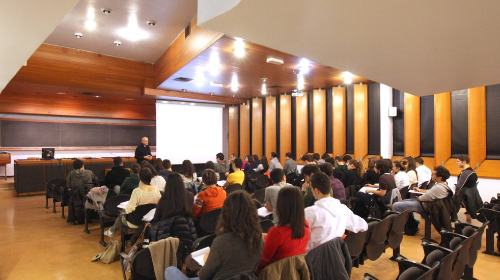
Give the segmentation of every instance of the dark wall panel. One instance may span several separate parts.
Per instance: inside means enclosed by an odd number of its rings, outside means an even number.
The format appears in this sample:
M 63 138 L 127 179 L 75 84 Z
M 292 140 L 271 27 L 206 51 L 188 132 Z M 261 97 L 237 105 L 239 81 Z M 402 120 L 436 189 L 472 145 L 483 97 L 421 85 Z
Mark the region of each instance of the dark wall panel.
M 380 153 L 381 142 L 380 131 L 380 83 L 373 83 L 368 85 L 368 155 L 379 155 Z
M 109 143 L 111 138 L 110 133 L 110 127 L 107 125 L 81 124 L 74 124 L 63 123 L 61 126 L 61 146 L 77 147 L 78 146 L 105 146 Z
M 434 157 L 434 94 L 429 96 L 424 96 L 420 98 L 420 144 L 421 156 L 428 157 Z
M 452 157 L 456 157 L 461 154 L 468 154 L 468 90 L 452 91 L 451 94 L 451 137 L 452 141 L 451 148 Z
M 312 90 L 307 92 L 308 104 L 308 151 L 309 153 L 313 153 L 315 152 L 314 147 L 314 99 L 313 92 Z
M 354 90 L 352 85 L 350 85 L 346 87 L 346 116 L 347 114 L 346 121 L 346 153 L 349 154 L 354 154 Z
M 61 140 L 60 136 L 61 130 L 59 123 L 41 122 L 17 121 L 1 121 L 1 143 L 2 147 L 57 147 L 61 146 Z
M 500 143 L 499 139 L 500 131 L 500 84 L 496 85 L 488 86 L 486 88 L 486 119 L 487 155 L 487 159 L 500 159 Z
M 297 155 L 297 144 L 296 137 L 297 133 L 296 122 L 296 99 L 295 97 L 291 97 L 291 152 L 293 156 L 296 160 L 303 155 Z
M 326 143 L 326 152 L 329 153 L 333 153 L 333 101 L 332 90 L 331 88 L 326 90 Z
M 404 97 L 404 92 L 393 88 L 393 106 L 397 108 L 397 116 L 393 118 L 393 156 L 404 156 Z

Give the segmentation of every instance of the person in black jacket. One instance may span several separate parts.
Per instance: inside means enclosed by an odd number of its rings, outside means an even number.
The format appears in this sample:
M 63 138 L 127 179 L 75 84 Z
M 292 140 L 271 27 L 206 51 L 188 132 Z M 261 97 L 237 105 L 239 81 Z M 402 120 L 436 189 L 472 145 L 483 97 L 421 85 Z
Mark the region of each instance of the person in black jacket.
M 190 249 L 193 242 L 197 237 L 195 226 L 191 216 L 191 207 L 188 201 L 186 191 L 183 180 L 179 173 L 171 173 L 168 178 L 168 183 L 165 189 L 165 192 L 158 203 L 156 211 L 149 230 L 149 236 L 150 242 L 156 241 L 170 237 L 177 237 L 188 250 Z
M 108 171 L 105 177 L 105 184 L 109 190 L 114 190 L 115 186 L 119 186 L 118 187 L 115 191 L 118 195 L 119 191 L 119 187 L 127 177 L 130 177 L 130 171 L 124 168 L 123 163 L 123 161 L 121 157 L 115 157 L 113 161 L 114 165 L 110 171 Z
M 143 161 L 151 161 L 152 159 L 151 150 L 149 144 L 148 146 L 149 141 L 147 137 L 143 137 L 142 140 L 142 144 L 137 147 L 135 151 L 135 158 L 139 164 Z

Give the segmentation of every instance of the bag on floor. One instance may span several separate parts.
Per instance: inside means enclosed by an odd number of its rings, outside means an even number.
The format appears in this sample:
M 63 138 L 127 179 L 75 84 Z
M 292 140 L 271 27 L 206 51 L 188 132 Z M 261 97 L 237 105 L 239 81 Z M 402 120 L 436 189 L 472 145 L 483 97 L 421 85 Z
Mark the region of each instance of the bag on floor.
M 123 253 L 120 254 L 123 259 L 122 263 L 123 269 L 124 272 L 130 273 L 131 271 L 131 267 L 132 261 L 134 257 L 141 249 L 146 248 L 149 246 L 149 237 L 146 238 L 147 232 L 148 234 L 150 224 L 148 222 L 144 227 L 139 237 L 135 242 L 134 244 L 130 250 L 127 254 Z
M 98 254 L 94 257 L 93 256 L 92 261 L 97 261 L 99 260 L 104 263 L 108 264 L 113 262 L 116 261 L 118 255 L 121 250 L 121 240 L 110 240 L 109 244 L 108 245 L 103 252 L 102 252 Z
M 411 236 L 415 236 L 416 234 L 419 230 L 419 221 L 414 218 L 414 213 L 410 211 L 408 219 L 405 225 L 405 234 Z

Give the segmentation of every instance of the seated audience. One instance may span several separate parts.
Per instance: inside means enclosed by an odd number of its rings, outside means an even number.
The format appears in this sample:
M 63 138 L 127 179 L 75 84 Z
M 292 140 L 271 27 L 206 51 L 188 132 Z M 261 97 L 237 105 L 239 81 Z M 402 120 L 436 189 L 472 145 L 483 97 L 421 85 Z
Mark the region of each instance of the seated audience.
M 366 173 L 366 176 L 367 184 L 372 184 L 370 185 L 378 184 L 380 175 L 374 170 L 375 164 L 378 159 L 375 157 L 371 157 L 369 158 L 368 159 L 368 166 L 365 173 Z
M 99 180 L 95 174 L 90 170 L 85 170 L 83 161 L 79 159 L 75 159 L 73 163 L 74 170 L 73 170 L 67 175 L 66 179 L 67 187 L 70 192 L 73 188 L 82 186 L 85 184 L 93 184 L 97 186 L 99 185 Z
M 166 181 L 163 177 L 159 175 L 155 168 L 147 161 L 143 161 L 140 166 L 148 168 L 151 170 L 153 176 L 150 183 L 153 187 L 154 186 L 158 188 L 158 190 L 163 191 L 165 190 Z
M 378 189 L 376 190 L 369 189 L 364 192 L 357 192 L 356 195 L 359 199 L 355 207 L 354 212 L 356 214 L 363 217 L 367 217 L 366 206 L 371 206 L 375 204 L 375 198 L 380 198 L 381 202 L 385 205 L 389 204 L 392 193 L 392 190 L 396 188 L 396 184 L 394 178 L 390 173 L 391 169 L 391 161 L 386 159 L 381 159 L 376 162 L 375 167 L 375 171 L 380 174 Z M 377 186 L 367 185 L 373 187 Z M 372 193 L 373 195 L 369 194 Z
M 168 181 L 168 176 L 173 173 L 174 173 L 172 170 L 172 166 L 170 160 L 166 159 L 162 161 L 162 163 L 163 169 L 157 170 L 159 174 L 160 175 L 164 178 L 167 183 Z
M 191 162 L 190 160 L 184 160 L 182 163 L 179 173 L 182 177 L 184 182 L 187 183 L 196 182 L 197 178 L 197 174 L 196 174 L 194 166 Z
M 321 157 L 321 161 L 320 159 L 319 163 L 323 163 L 327 161 L 325 160 L 331 157 L 330 156 L 328 153 L 324 153 Z
M 230 174 L 226 174 L 227 178 L 225 185 L 224 183 L 224 188 L 225 188 L 230 185 L 234 184 L 238 184 L 243 185 L 243 182 L 245 178 L 245 173 L 241 170 L 243 162 L 240 158 L 237 158 L 233 160 L 232 167 L 234 171 L 234 172 Z
M 270 160 L 269 169 L 271 171 L 274 169 L 280 168 L 278 169 L 284 169 L 279 161 L 279 160 L 278 156 L 276 152 L 272 152 L 270 156 Z
M 262 234 L 256 207 L 250 195 L 244 191 L 236 191 L 227 197 L 217 224 L 216 233 L 217 237 L 213 241 L 208 257 L 204 265 L 199 272 L 199 279 L 227 279 L 244 274 L 254 274 L 256 271 L 261 258 L 263 249 Z M 189 279 L 176 267 L 168 267 L 165 271 L 165 279 L 171 280 L 182 279 Z
M 159 174 L 159 171 L 164 169 L 163 162 L 161 158 L 156 158 L 153 162 L 153 166 L 157 171 Z
M 308 222 L 305 219 L 304 207 L 300 191 L 294 187 L 284 187 L 279 190 L 277 197 L 276 212 L 280 218 L 278 224 L 270 229 L 265 237 L 263 254 L 259 264 L 259 270 L 263 269 L 268 265 L 282 259 L 296 255 L 304 254 L 310 238 L 310 231 Z M 275 169 L 272 173 L 279 170 L 281 169 Z
M 273 184 L 265 189 L 265 197 L 264 199 L 265 203 L 264 207 L 269 211 L 273 211 L 273 223 L 277 226 L 279 219 L 276 210 L 278 195 L 279 190 L 283 187 L 288 186 L 293 186 L 286 183 L 286 176 L 284 170 L 280 169 L 276 169 L 271 172 L 271 180 Z
M 253 162 L 252 166 L 254 169 L 257 168 L 260 163 L 260 161 L 258 155 L 255 154 L 251 157 L 253 157 Z
M 131 167 L 132 172 L 129 177 L 127 177 L 121 185 L 120 187 L 120 191 L 121 195 L 122 193 L 131 194 L 133 190 L 139 186 L 139 182 L 140 182 L 138 175 L 141 169 L 140 165 L 136 163 L 134 163 Z
M 214 171 L 218 173 L 224 173 L 229 172 L 230 167 L 229 166 L 230 164 L 225 160 L 224 159 L 224 154 L 222 153 L 218 153 L 216 156 L 216 160 L 215 167 Z
M 285 173 L 288 174 L 297 172 L 297 164 L 295 160 L 293 158 L 291 153 L 289 152 L 285 154 L 285 158 L 286 160 L 284 166 Z
M 341 181 L 333 177 L 333 167 L 330 163 L 326 162 L 318 165 L 321 171 L 329 177 L 331 185 L 331 189 L 333 193 L 333 197 L 337 199 L 342 203 L 346 203 L 347 202 L 345 189 L 344 186 Z
M 244 165 L 243 170 L 245 172 L 253 171 L 253 157 L 250 155 L 246 155 L 243 162 Z
M 410 185 L 409 178 L 405 171 L 406 170 L 399 160 L 396 160 L 393 162 L 391 174 L 395 175 L 394 176 L 395 181 L 397 189 L 401 189 Z
M 422 213 L 424 209 L 423 210 L 421 202 L 428 201 L 432 201 L 445 198 L 452 192 L 446 181 L 450 176 L 449 171 L 443 166 L 436 166 L 431 174 L 432 181 L 436 183 L 429 189 L 420 189 L 416 186 L 413 190 L 424 193 L 423 195 L 415 198 L 406 199 L 399 202 L 393 203 L 393 210 L 397 212 L 401 212 L 408 209 L 412 212 Z
M 306 165 L 302 168 L 301 173 L 304 179 L 304 182 L 301 187 L 302 191 L 304 194 L 303 198 L 304 200 L 304 205 L 306 208 L 311 206 L 314 205 L 315 201 L 316 201 L 315 197 L 312 192 L 310 181 L 311 177 L 315 174 L 317 174 L 321 172 L 319 168 L 316 164 L 308 164 L 310 165 Z
M 313 206 L 305 208 L 305 217 L 309 224 L 311 234 L 309 242 L 307 246 L 307 252 L 308 252 L 320 245 L 333 239 L 344 235 L 345 229 L 353 232 L 366 231 L 368 228 L 366 221 L 356 215 L 346 206 L 340 203 L 340 201 L 330 196 L 330 181 L 326 174 L 320 172 L 313 175 L 310 180 L 313 195 L 317 200 Z
M 320 153 L 313 153 L 312 158 L 316 164 L 319 164 L 321 159 L 320 155 L 318 154 Z
M 414 158 L 412 157 L 406 157 L 408 158 L 404 158 L 401 162 L 401 164 L 405 167 L 406 171 L 405 171 L 408 176 L 410 186 L 418 183 L 417 176 L 417 174 L 415 170 L 416 167 Z
M 106 173 L 105 180 L 105 184 L 108 189 L 113 190 L 118 194 L 121 185 L 124 181 L 126 178 L 130 176 L 130 171 L 124 168 L 123 163 L 123 161 L 121 157 L 116 157 L 112 160 L 114 165 L 111 170 Z
M 348 170 L 343 173 L 340 180 L 343 184 L 345 188 L 346 188 L 352 185 L 364 186 L 366 184 L 366 180 L 364 167 L 362 161 L 359 161 L 354 159 L 350 159 L 347 166 Z
M 338 155 L 336 156 L 335 157 L 335 161 L 336 165 L 334 166 L 335 170 L 334 175 L 337 179 L 341 179 L 342 176 L 344 172 L 346 172 L 348 168 L 344 160 L 343 161 L 343 156 Z
M 260 163 L 256 170 L 256 172 L 260 172 L 264 175 L 268 175 L 266 176 L 270 177 L 269 164 L 267 158 L 268 157 L 262 156 L 260 160 Z
M 150 168 L 144 167 L 140 171 L 139 176 L 141 183 L 138 188 L 134 189 L 131 196 L 130 200 L 127 204 L 125 210 L 126 215 L 120 215 L 116 220 L 113 226 L 105 232 L 105 236 L 106 235 L 112 238 L 117 231 L 121 229 L 121 225 L 124 224 L 128 226 L 128 227 L 137 228 L 139 225 L 132 224 L 128 222 L 127 216 L 134 212 L 137 206 L 148 204 L 157 204 L 161 197 L 161 194 L 157 188 L 151 185 L 151 181 L 153 177 L 153 175 Z
M 149 238 L 150 242 L 156 241 L 170 237 L 176 237 L 190 250 L 193 241 L 197 239 L 196 229 L 193 221 L 191 217 L 191 206 L 187 197 L 187 192 L 184 186 L 184 182 L 179 174 L 175 173 L 170 175 L 169 182 L 165 189 L 165 192 L 158 202 L 157 208 L 149 230 Z
M 215 171 L 215 166 L 214 162 L 210 161 L 207 161 L 205 164 L 205 170 L 209 170 L 208 169 L 212 170 L 216 173 L 217 179 L 218 182 L 220 179 L 220 174 L 216 172 Z
M 203 214 L 216 209 L 222 208 L 224 202 L 226 198 L 226 194 L 225 190 L 221 187 L 217 186 L 217 179 L 215 171 L 208 169 L 203 172 L 202 177 L 202 181 L 206 188 L 198 194 L 195 201 L 193 205 L 192 214 L 194 218 L 198 218 Z

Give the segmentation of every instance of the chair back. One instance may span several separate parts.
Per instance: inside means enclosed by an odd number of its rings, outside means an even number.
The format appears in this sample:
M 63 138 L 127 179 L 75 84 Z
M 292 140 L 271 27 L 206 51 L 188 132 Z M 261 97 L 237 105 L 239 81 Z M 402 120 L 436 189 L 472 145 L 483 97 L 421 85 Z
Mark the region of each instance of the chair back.
M 453 270 L 453 265 L 455 262 L 459 252 L 461 248 L 461 245 L 458 245 L 458 248 L 442 258 L 441 263 L 436 279 L 451 279 L 452 274 Z
M 252 198 L 257 200 L 258 201 L 262 204 L 264 203 L 265 193 L 265 189 L 260 189 L 262 190 L 259 190 L 252 195 Z
M 406 199 L 408 194 L 409 188 L 409 186 L 406 186 L 402 188 L 398 191 L 400 191 L 401 199 L 402 200 Z
M 185 182 L 184 185 L 185 185 L 185 189 L 194 193 L 195 194 L 197 193 L 196 184 L 193 182 Z
M 105 215 L 109 216 L 110 217 L 118 217 L 119 213 L 118 205 L 123 202 L 131 200 L 130 199 L 130 195 L 122 194 L 113 197 L 104 202 L 103 208 Z
M 254 188 L 255 191 L 266 188 L 269 182 L 269 177 L 266 175 L 260 175 L 256 180 L 254 184 L 255 187 Z
M 199 220 L 199 227 L 203 232 L 207 234 L 214 234 L 216 229 L 218 218 L 220 216 L 222 209 L 216 209 L 214 210 L 210 211 L 201 215 L 201 216 Z
M 211 234 L 197 239 L 193 242 L 192 247 L 192 252 L 208 247 L 209 247 L 212 245 L 213 241 L 216 237 L 216 235 L 215 234 Z
M 264 220 L 260 220 L 260 224 L 262 228 L 262 232 L 265 233 L 267 233 L 268 232 L 270 228 L 274 226 L 273 222 L 269 219 L 262 219 Z
M 148 279 L 155 280 L 156 278 L 152 259 L 151 254 L 149 248 L 145 248 L 136 254 L 132 261 L 131 270 L 131 279 Z
M 229 195 L 230 194 L 235 191 L 241 190 L 243 189 L 242 185 L 238 184 L 232 184 L 225 188 L 225 190 L 228 197 Z
M 52 185 L 52 196 L 55 202 L 62 202 L 66 204 L 68 203 L 66 203 L 69 198 L 69 194 L 65 179 L 64 181 L 60 180 L 62 181 L 57 181 L 56 183 Z
M 51 198 L 55 197 L 54 196 L 54 190 L 55 190 L 57 186 L 66 186 L 66 180 L 64 179 L 53 179 L 45 184 L 46 193 L 46 197 Z
M 385 248 L 385 243 L 388 237 L 388 234 L 392 223 L 393 217 L 387 217 L 374 226 L 372 233 L 370 234 L 369 241 L 366 247 L 366 254 L 369 259 L 373 261 L 377 260 L 383 253 Z
M 354 233 L 352 232 L 348 234 L 344 240 L 348 248 L 350 255 L 353 260 L 359 257 L 359 256 L 362 252 L 368 235 L 368 231 L 364 231 L 362 232 Z
M 304 256 L 300 255 L 296 255 L 290 257 L 284 258 L 269 265 L 264 268 L 259 275 L 259 279 L 287 280 L 292 280 L 313 279 L 310 274 L 309 269 Z M 240 279 L 250 279 L 248 278 L 237 278 Z M 233 280 L 233 278 L 230 279 Z
M 126 215 L 126 220 L 130 223 L 134 225 L 140 225 L 141 222 L 144 216 L 145 215 L 152 210 L 156 208 L 157 204 L 143 204 L 145 205 L 140 205 L 136 207 L 136 209 L 132 212 Z
M 395 249 L 399 247 L 403 239 L 405 227 L 407 221 L 409 216 L 409 210 L 406 210 L 396 215 L 393 221 L 389 235 L 388 242 L 389 247 L 393 249 Z
M 291 172 L 286 175 L 286 181 L 288 184 L 292 184 L 297 178 L 298 176 L 295 172 Z
M 227 175 L 226 177 L 225 172 L 219 172 L 219 179 L 222 180 L 226 180 L 227 179 Z

